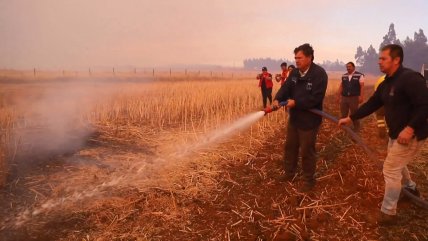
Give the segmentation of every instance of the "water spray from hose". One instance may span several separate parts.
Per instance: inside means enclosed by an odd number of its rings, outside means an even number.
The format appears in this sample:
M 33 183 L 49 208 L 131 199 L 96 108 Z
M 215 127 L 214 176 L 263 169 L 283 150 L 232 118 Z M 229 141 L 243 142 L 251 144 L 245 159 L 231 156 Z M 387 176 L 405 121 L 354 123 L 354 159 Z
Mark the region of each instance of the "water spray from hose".
M 76 191 L 72 194 L 66 197 L 50 199 L 38 206 L 31 209 L 27 209 L 18 214 L 14 221 L 13 226 L 18 227 L 22 226 L 33 218 L 42 214 L 47 213 L 53 209 L 68 204 L 72 204 L 85 199 L 99 197 L 103 195 L 108 188 L 126 186 L 130 183 L 137 183 L 143 179 L 143 175 L 147 167 L 145 162 L 141 162 L 136 164 L 125 173 L 119 173 L 116 175 L 112 175 L 109 179 L 102 183 L 86 190 L 80 191 Z M 199 138 L 192 144 L 183 146 L 179 146 L 175 152 L 168 153 L 157 159 L 156 162 L 162 162 L 166 163 L 170 160 L 178 158 L 183 158 L 204 149 L 208 149 L 214 145 L 219 143 L 237 133 L 237 132 L 245 130 L 262 118 L 266 113 L 263 111 L 258 111 L 242 117 L 235 121 L 229 124 L 221 126 L 214 130 Z

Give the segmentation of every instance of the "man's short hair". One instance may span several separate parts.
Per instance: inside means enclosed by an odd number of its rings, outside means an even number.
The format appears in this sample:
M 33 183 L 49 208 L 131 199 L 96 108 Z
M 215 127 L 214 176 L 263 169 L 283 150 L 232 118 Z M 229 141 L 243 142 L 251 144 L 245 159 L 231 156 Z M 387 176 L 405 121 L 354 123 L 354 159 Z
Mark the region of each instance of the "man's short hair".
M 294 49 L 294 54 L 296 54 L 300 51 L 302 51 L 305 56 L 307 57 L 311 56 L 312 62 L 314 59 L 314 50 L 310 44 L 306 43 L 302 45 L 301 45 L 298 47 Z
M 280 67 L 287 67 L 287 63 L 286 62 L 282 62 L 284 63 L 281 63 Z
M 390 50 L 390 55 L 392 59 L 394 59 L 398 57 L 400 58 L 400 64 L 402 64 L 404 59 L 404 57 L 403 49 L 400 45 L 394 44 L 390 44 L 383 47 L 382 47 L 381 51 L 382 51 Z
M 353 62 L 349 62 L 345 65 L 353 65 L 351 66 L 355 67 L 355 64 Z

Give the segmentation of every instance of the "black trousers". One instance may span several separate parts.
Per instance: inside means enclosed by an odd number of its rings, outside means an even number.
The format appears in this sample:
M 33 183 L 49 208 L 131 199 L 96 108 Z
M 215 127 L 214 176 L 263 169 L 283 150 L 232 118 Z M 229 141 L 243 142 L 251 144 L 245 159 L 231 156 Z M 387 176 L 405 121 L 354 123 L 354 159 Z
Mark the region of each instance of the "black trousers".
M 315 145 L 319 127 L 309 130 L 301 130 L 295 127 L 289 122 L 287 129 L 287 134 L 286 139 L 284 161 L 285 167 L 285 171 L 286 175 L 290 177 L 295 175 L 299 158 L 299 150 L 300 150 L 302 158 L 303 177 L 306 182 L 311 184 L 315 184 L 316 158 L 316 150 Z
M 271 105 L 272 103 L 272 88 L 261 88 L 263 103 L 263 107 L 266 108 L 267 106 L 267 100 L 268 98 Z

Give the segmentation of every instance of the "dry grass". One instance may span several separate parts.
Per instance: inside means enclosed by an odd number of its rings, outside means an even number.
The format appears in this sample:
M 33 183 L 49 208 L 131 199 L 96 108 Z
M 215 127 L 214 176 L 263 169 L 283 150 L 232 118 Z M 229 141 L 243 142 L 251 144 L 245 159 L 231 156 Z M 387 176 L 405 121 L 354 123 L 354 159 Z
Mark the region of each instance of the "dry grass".
M 4 108 L 0 108 L 0 188 L 2 188 L 6 183 L 9 167 L 10 161 L 14 158 L 15 152 L 14 145 L 14 141 L 12 137 L 13 124 L 14 118 L 13 112 Z
M 42 173 L 38 175 L 25 177 L 24 184 L 34 196 L 34 208 L 39 207 L 43 204 L 96 189 L 96 201 L 79 206 L 81 199 L 72 202 L 61 205 L 61 212 L 52 211 L 52 215 L 73 215 L 77 213 L 90 213 L 89 220 L 106 231 L 93 235 L 106 238 L 116 232 L 122 227 L 121 222 L 133 216 L 138 205 L 150 210 L 146 217 L 142 217 L 141 222 L 145 221 L 147 217 L 153 218 L 160 217 L 172 225 L 180 221 L 185 221 L 189 211 L 184 207 L 178 207 L 174 200 L 186 201 L 207 199 L 212 190 L 216 190 L 219 186 L 218 177 L 222 163 L 217 160 L 230 161 L 254 157 L 254 152 L 279 128 L 278 123 L 284 123 L 285 113 L 269 116 L 256 123 L 248 132 L 242 133 L 222 145 L 213 147 L 209 150 L 200 150 L 197 155 L 187 156 L 184 161 L 164 155 L 198 141 L 201 135 L 225 123 L 229 123 L 242 116 L 261 109 L 261 95 L 255 79 L 226 79 L 194 78 L 175 76 L 173 81 L 165 77 L 157 80 L 121 78 L 106 81 L 86 77 L 68 82 L 63 80 L 43 82 L 36 82 L 29 77 L 24 84 L 4 84 L 0 91 L 1 97 L 0 125 L 2 129 L 2 150 L 9 163 L 14 160 L 15 155 L 33 151 L 26 143 L 25 136 L 19 136 L 19 130 L 43 128 L 43 123 L 36 108 L 32 108 L 34 103 L 44 99 L 50 92 L 64 94 L 74 89 L 85 90 L 83 94 L 71 98 L 76 115 L 68 129 L 73 130 L 80 129 L 83 123 L 95 126 L 99 136 L 90 140 L 101 145 L 98 148 L 84 147 L 72 158 L 93 160 L 114 170 L 84 165 L 75 169 L 66 165 L 64 169 L 53 174 Z M 43 227 L 43 223 L 49 220 L 47 212 L 41 219 L 36 218 L 29 224 L 35 232 Z M 128 178 L 116 186 L 110 186 L 98 192 L 97 187 L 103 183 L 122 178 L 125 174 Z M 133 171 L 143 166 L 148 173 L 144 178 L 139 178 Z M 337 89 L 337 81 L 330 80 L 328 94 L 333 94 Z M 159 229 L 149 225 L 145 227 L 144 233 L 152 235 Z M 152 163 L 161 159 L 167 159 L 161 167 Z M 99 195 L 106 191 L 110 193 L 109 198 L 103 198 Z M 150 204 L 142 204 L 141 195 L 146 201 L 151 199 Z M 129 232 L 130 237 L 142 230 L 134 230 Z M 6 161 L 3 162 L 3 173 L 7 173 Z M 105 220 L 109 220 L 109 225 L 105 227 Z M 48 109 L 53 107 L 49 101 Z M 122 213 L 115 218 L 117 212 Z M 230 183 L 237 183 L 230 179 Z M 63 108 L 69 108 L 68 104 Z
M 103 82 L 103 73 L 93 74 L 92 78 L 85 76 L 78 78 L 66 75 L 71 71 L 65 71 L 65 77 L 71 77 L 73 82 L 57 77 L 62 73 L 48 72 L 38 72 L 35 79 L 32 71 L 1 71 L 2 80 L 0 94 L 0 185 L 4 184 L 8 171 L 8 164 L 14 161 L 15 156 L 24 150 L 23 143 L 27 143 L 23 136 L 17 136 L 16 133 L 22 129 L 31 130 L 43 128 L 43 116 L 39 118 L 40 112 L 47 112 L 43 108 L 49 109 L 53 103 L 45 96 L 51 96 L 53 92 L 57 92 L 59 96 L 67 94 L 67 89 L 85 89 L 84 93 L 77 98 L 73 97 L 66 100 L 76 103 L 78 110 L 74 112 L 78 121 L 69 129 L 80 128 L 77 122 L 86 122 L 103 129 L 112 130 L 121 126 L 136 126 L 158 130 L 174 130 L 187 136 L 204 131 L 219 124 L 260 108 L 260 96 L 256 81 L 239 79 L 235 73 L 235 79 L 219 78 L 220 73 L 214 73 L 214 78 L 210 80 L 200 75 L 208 73 L 198 73 L 199 77 L 194 77 L 196 73 L 188 72 L 186 77 L 180 74 L 172 75 L 173 81 L 168 81 L 168 73 L 158 73 L 158 80 L 154 81 L 146 77 L 152 73 L 142 73 L 135 76 L 131 73 L 117 73 L 113 80 Z M 253 73 L 241 73 L 243 77 Z M 54 109 L 51 115 L 57 115 Z M 68 109 L 68 104 L 63 107 Z
M 42 215 L 36 215 L 26 221 L 25 228 L 28 235 L 44 240 L 172 240 L 207 239 L 215 240 L 262 239 L 261 233 L 266 234 L 265 239 L 304 240 L 310 237 L 316 240 L 373 240 L 382 237 L 382 231 L 373 226 L 374 215 L 378 210 L 377 204 L 382 197 L 381 174 L 374 163 L 332 123 L 324 123 L 317 144 L 320 156 L 318 168 L 318 187 L 313 196 L 298 192 L 299 180 L 293 185 L 276 180 L 284 171 L 278 163 L 282 158 L 284 133 L 279 131 L 286 123 L 286 114 L 281 111 L 264 118 L 247 131 L 241 133 L 219 145 L 193 152 L 182 158 L 172 155 L 177 148 L 191 146 L 210 130 L 261 108 L 261 99 L 256 79 L 219 79 L 174 77 L 174 82 L 166 77 L 156 80 L 127 78 L 104 81 L 97 79 L 77 79 L 72 82 L 47 82 L 6 85 L 0 88 L 2 109 L 0 116 L 1 125 L 12 133 L 19 129 L 40 128 L 41 121 L 33 121 L 37 111 L 28 106 L 52 92 L 68 93 L 77 88 L 87 90 L 71 99 L 79 105 L 65 105 L 76 109 L 77 117 L 69 129 L 78 129 L 84 122 L 96 127 L 98 135 L 90 137 L 90 143 L 71 156 L 58 156 L 55 160 L 60 164 L 14 181 L 11 187 L 22 186 L 27 192 L 20 197 L 27 203 L 9 212 L 16 215 L 27 208 L 31 211 L 42 211 Z M 375 122 L 368 119 L 364 125 L 363 137 L 377 149 L 382 148 L 384 143 L 375 137 Z M 327 113 L 337 114 L 336 98 L 329 96 L 325 105 Z M 338 81 L 335 74 L 329 84 L 328 95 L 336 94 Z M 23 146 L 24 140 L 17 142 L 17 154 L 24 152 Z M 427 237 L 418 230 L 413 233 L 422 239 Z M 11 235 L 21 234 L 23 229 L 19 229 Z M 5 222 L 0 221 L 0 233 Z M 408 230 L 399 231 L 409 236 Z M 59 109 L 49 105 L 53 112 Z M 52 209 L 44 208 L 57 203 Z M 26 236 L 13 238 L 26 240 Z

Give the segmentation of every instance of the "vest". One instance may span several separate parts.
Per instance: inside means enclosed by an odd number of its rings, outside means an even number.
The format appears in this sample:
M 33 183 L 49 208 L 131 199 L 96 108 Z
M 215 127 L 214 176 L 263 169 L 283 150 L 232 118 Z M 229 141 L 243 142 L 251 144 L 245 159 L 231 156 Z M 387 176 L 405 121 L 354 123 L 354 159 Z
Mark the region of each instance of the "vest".
M 266 88 L 268 89 L 272 89 L 273 87 L 272 74 L 269 73 L 263 74 L 264 73 L 260 74 L 258 78 L 259 80 L 259 87 L 263 87 L 263 81 L 264 83 Z M 268 78 L 270 79 L 267 79 Z
M 360 96 L 361 92 L 360 87 L 361 89 L 360 83 L 360 79 L 363 74 L 359 72 L 355 71 L 350 81 L 349 78 L 349 74 L 347 73 L 342 76 L 342 96 Z

